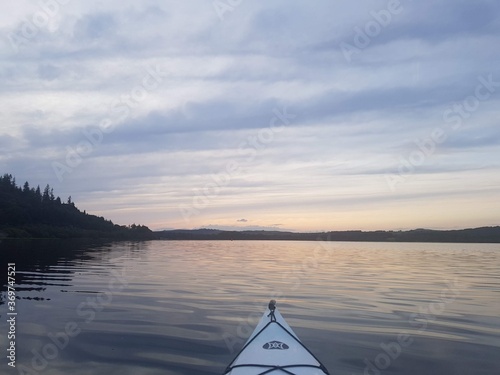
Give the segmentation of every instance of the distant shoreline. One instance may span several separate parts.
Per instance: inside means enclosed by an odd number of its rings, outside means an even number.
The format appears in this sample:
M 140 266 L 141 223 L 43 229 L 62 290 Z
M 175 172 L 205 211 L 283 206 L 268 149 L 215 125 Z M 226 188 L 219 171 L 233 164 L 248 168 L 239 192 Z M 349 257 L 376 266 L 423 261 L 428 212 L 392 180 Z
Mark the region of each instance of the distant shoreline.
M 27 236 L 10 236 L 0 230 L 0 240 L 42 240 L 49 239 L 128 241 L 169 240 L 193 241 L 307 241 L 357 242 L 418 243 L 500 243 L 500 226 L 454 230 L 439 230 L 419 229 L 404 231 L 362 231 L 358 230 L 300 233 L 296 232 L 274 231 L 259 230 L 255 231 L 231 231 L 211 229 L 175 230 L 158 231 L 136 235 L 121 236 L 113 233 L 102 233 L 87 232 L 90 236 L 83 235 L 86 231 L 79 232 L 80 236 L 56 236 L 61 233 L 56 230 L 49 237 Z
M 275 231 L 228 231 L 212 229 L 178 230 L 171 230 L 159 231 L 153 232 L 156 238 L 162 240 L 269 240 L 294 241 L 314 241 L 377 242 L 413 242 L 436 243 L 500 243 L 500 226 L 454 230 L 439 230 L 419 229 L 404 231 L 362 231 L 358 230 L 302 233 Z

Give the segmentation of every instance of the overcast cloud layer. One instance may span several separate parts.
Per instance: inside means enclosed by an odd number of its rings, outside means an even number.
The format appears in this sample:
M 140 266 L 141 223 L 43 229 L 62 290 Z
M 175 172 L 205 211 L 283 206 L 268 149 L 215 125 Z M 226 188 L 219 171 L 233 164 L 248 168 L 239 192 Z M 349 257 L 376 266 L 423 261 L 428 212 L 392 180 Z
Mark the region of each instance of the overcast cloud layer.
M 301 230 L 436 228 L 457 228 L 499 224 L 500 200 L 500 4 L 497 0 L 379 1 L 206 1 L 96 1 L 42 0 L 5 4 L 0 19 L 1 84 L 0 171 L 14 174 L 19 183 L 50 184 L 64 201 L 70 194 L 80 208 L 122 224 L 143 223 L 154 229 L 211 227 L 270 228 Z

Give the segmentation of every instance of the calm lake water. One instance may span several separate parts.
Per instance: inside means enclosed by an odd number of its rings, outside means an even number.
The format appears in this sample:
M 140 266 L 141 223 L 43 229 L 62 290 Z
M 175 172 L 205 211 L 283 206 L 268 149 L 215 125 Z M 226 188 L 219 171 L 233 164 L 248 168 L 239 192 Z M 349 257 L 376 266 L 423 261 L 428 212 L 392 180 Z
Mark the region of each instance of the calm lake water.
M 457 244 L 237 241 L 178 241 L 122 242 L 103 244 L 78 243 L 66 241 L 43 241 L 21 242 L 4 241 L 0 246 L 2 296 L 0 302 L 0 342 L 3 354 L 0 359 L 0 374 L 161 375 L 221 374 L 253 329 L 271 297 L 278 300 L 278 308 L 304 343 L 326 366 L 332 374 L 390 374 L 421 375 L 500 374 L 500 246 L 496 244 Z M 8 262 L 16 262 L 16 369 L 8 367 L 8 358 L 6 280 Z

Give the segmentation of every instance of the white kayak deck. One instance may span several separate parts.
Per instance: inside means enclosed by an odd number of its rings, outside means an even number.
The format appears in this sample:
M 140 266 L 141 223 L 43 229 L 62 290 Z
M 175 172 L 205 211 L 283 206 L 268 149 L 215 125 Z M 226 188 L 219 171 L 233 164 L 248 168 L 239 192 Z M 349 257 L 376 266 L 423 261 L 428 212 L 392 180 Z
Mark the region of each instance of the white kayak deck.
M 329 375 L 328 371 L 312 353 L 304 346 L 276 308 L 271 303 L 269 308 L 267 309 L 254 331 L 236 357 L 231 363 L 226 370 L 225 375 L 260 375 L 269 374 L 273 375 L 282 374 L 305 375 Z

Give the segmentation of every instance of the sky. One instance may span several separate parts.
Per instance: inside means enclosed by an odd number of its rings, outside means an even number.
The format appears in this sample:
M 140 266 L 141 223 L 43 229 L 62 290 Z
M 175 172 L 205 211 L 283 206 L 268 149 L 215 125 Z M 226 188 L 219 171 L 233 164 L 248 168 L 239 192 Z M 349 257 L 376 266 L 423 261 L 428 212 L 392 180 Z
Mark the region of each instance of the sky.
M 64 202 L 69 195 L 81 210 L 105 217 L 119 224 L 144 224 L 155 230 L 178 228 L 269 229 L 303 231 L 346 230 L 396 230 L 417 228 L 456 229 L 500 224 L 500 4 L 497 0 L 303 1 L 196 0 L 98 1 L 57 0 L 21 1 L 3 4 L 0 16 L 0 173 L 13 173 L 19 185 L 28 180 L 32 186 L 49 184 Z

